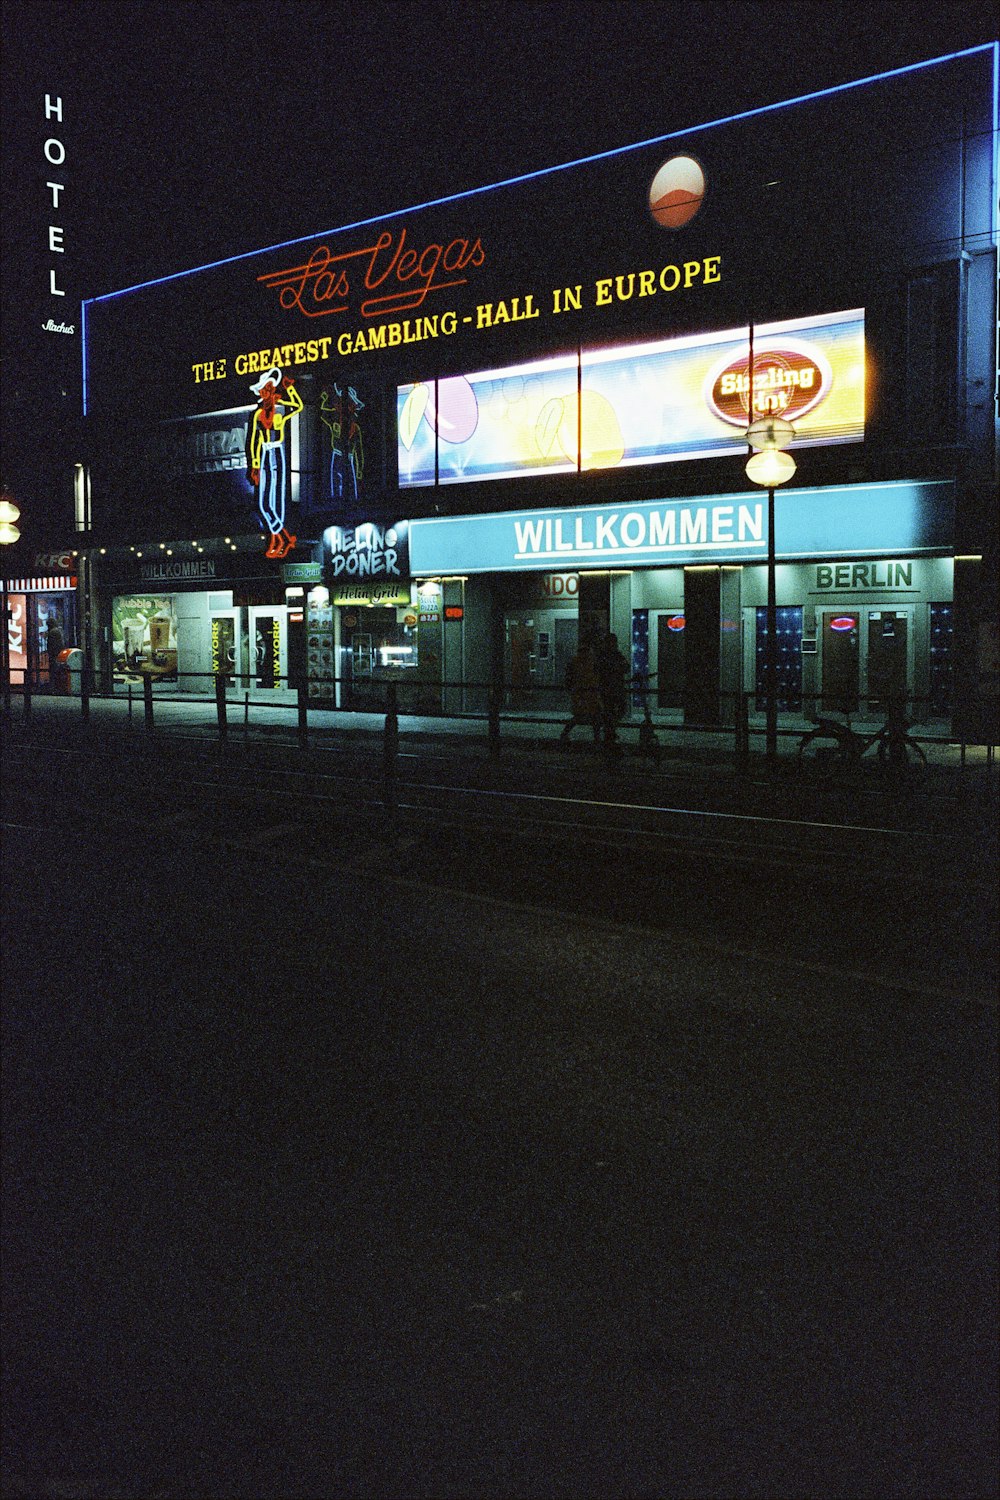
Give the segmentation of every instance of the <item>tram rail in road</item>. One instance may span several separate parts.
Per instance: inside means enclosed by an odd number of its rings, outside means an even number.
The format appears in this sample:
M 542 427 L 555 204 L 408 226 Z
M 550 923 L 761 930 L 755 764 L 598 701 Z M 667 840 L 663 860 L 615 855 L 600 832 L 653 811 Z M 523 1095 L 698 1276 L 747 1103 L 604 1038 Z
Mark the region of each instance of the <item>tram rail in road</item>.
M 405 900 L 425 900 L 433 891 L 470 911 L 470 921 L 498 906 L 520 913 L 525 920 L 557 918 L 582 934 L 608 930 L 642 945 L 647 935 L 669 934 L 682 952 L 734 964 L 768 962 L 778 984 L 786 971 L 810 973 L 835 989 L 846 981 L 938 1002 L 996 1004 L 990 961 L 971 956 L 947 914 L 968 908 L 961 879 L 935 880 L 936 922 L 923 921 L 931 885 L 911 875 L 872 876 L 869 862 L 853 843 L 823 849 L 684 833 L 654 826 L 638 829 L 586 820 L 581 811 L 607 812 L 601 803 L 569 798 L 570 812 L 563 820 L 511 816 L 511 798 L 503 799 L 493 818 L 427 815 L 432 809 L 404 803 L 391 820 L 374 799 L 343 821 L 343 796 L 301 790 L 262 794 L 260 789 L 199 778 L 160 786 L 159 806 L 142 781 L 133 788 L 141 805 L 126 797 L 109 819 L 104 803 L 88 818 L 86 808 L 64 807 L 62 826 L 41 814 L 35 798 L 18 807 L 9 790 L 3 824 L 7 837 L 63 839 L 70 866 L 74 848 L 89 859 L 98 843 L 112 859 L 115 847 L 140 837 L 150 847 L 180 847 L 211 864 L 222 861 L 234 879 L 258 869 L 262 860 L 287 869 L 294 886 L 299 870 L 313 881 L 332 861 Z M 207 819 L 198 794 L 211 793 L 214 815 Z
M 217 828 L 228 811 L 239 826 L 300 818 L 304 828 L 315 818 L 375 824 L 379 833 L 389 817 L 397 834 L 409 828 L 477 829 L 493 838 L 516 833 L 523 841 L 575 840 L 661 857 L 693 852 L 716 863 L 799 866 L 813 877 L 826 879 L 849 867 L 859 881 L 875 876 L 881 885 L 924 879 L 937 889 L 964 883 L 981 852 L 964 820 L 927 816 L 926 798 L 894 806 L 889 821 L 884 799 L 809 785 L 730 779 L 723 784 L 608 768 L 595 754 L 572 766 L 540 754 L 497 767 L 485 757 L 432 746 L 401 754 L 388 788 L 383 760 L 372 750 L 378 740 L 337 742 L 304 753 L 286 741 L 257 737 L 247 743 L 222 746 L 200 734 L 171 733 L 168 737 L 78 734 L 71 742 L 35 732 L 6 735 L 7 760 L 31 774 L 41 750 L 49 762 L 48 785 L 63 787 L 62 801 L 77 806 L 98 801 L 109 815 L 140 798 L 211 807 Z
M 635 797 L 615 786 L 538 791 L 515 780 L 502 786 L 456 780 L 454 758 L 436 764 L 437 778 L 419 775 L 425 759 L 410 761 L 390 810 L 373 754 L 312 757 L 308 768 L 292 747 L 254 746 L 262 755 L 159 740 L 137 753 L 135 744 L 117 738 L 69 746 L 7 736 L 3 817 L 8 839 L 61 837 L 84 858 L 104 858 L 139 841 L 165 852 L 181 848 L 251 878 L 262 861 L 288 869 L 292 890 L 299 870 L 312 882 L 333 863 L 408 900 L 434 890 L 470 907 L 495 904 L 587 925 L 612 926 L 634 933 L 667 932 L 678 944 L 737 962 L 750 958 L 812 970 L 831 980 L 838 972 L 868 979 L 875 986 L 950 999 L 995 1004 L 996 904 L 982 878 L 983 854 L 967 833 L 790 816 L 776 807 L 767 812 L 684 806 L 675 798 L 656 800 L 663 783 L 644 783 Z

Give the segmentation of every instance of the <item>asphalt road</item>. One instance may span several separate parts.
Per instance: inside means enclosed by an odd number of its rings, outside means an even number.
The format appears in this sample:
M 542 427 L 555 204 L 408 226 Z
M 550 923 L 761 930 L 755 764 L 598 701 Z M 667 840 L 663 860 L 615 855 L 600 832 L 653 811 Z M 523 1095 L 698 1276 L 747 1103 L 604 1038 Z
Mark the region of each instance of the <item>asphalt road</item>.
M 272 765 L 245 776 L 158 763 L 76 762 L 73 797 L 53 797 L 53 758 L 9 753 L 4 786 L 4 1491 L 10 1497 L 284 1497 L 987 1496 L 996 1482 L 996 1007 L 990 1003 L 990 909 L 961 885 L 984 852 L 948 844 L 914 854 L 905 880 L 883 877 L 869 839 L 758 830 L 708 847 L 671 824 L 659 833 L 510 818 L 388 819 L 347 796 L 290 805 Z

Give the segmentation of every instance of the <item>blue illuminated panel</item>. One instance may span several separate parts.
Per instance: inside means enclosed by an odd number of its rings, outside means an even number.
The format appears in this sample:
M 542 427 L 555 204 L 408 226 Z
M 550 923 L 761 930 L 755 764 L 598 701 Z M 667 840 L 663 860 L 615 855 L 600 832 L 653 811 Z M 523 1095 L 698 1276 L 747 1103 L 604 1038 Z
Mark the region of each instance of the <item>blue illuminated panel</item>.
M 417 574 L 461 572 L 623 568 L 731 561 L 761 561 L 767 557 L 767 496 L 761 492 L 616 505 L 512 512 L 411 521 L 411 570 Z M 889 556 L 949 550 L 954 530 L 954 481 L 937 480 L 826 487 L 778 492 L 775 497 L 776 555 L 782 559 Z
M 944 716 L 951 711 L 953 686 L 953 605 L 949 603 L 931 603 L 930 608 L 930 643 L 929 656 L 930 678 L 930 705 L 932 713 Z
M 779 606 L 776 611 L 777 634 L 776 673 L 777 702 L 779 711 L 799 712 L 802 706 L 802 660 L 801 649 L 803 626 L 803 610 L 801 606 Z M 766 704 L 767 607 L 757 607 L 756 614 L 756 706 L 760 711 Z

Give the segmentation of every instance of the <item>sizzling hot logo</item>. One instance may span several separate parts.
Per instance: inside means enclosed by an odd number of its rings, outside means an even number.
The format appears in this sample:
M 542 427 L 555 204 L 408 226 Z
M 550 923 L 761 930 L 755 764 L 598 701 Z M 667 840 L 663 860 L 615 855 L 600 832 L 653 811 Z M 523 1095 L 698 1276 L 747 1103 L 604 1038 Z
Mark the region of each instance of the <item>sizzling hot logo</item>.
M 788 420 L 795 420 L 817 406 L 828 395 L 833 376 L 828 361 L 819 349 L 803 339 L 765 340 L 753 350 L 753 417 L 779 415 Z M 737 354 L 728 356 L 710 370 L 704 384 L 704 397 L 711 411 L 723 421 L 744 428 L 750 419 L 749 346 Z
M 351 305 L 353 261 L 357 261 L 363 273 L 361 285 L 365 293 L 379 291 L 381 295 L 364 297 L 359 306 L 360 315 L 366 318 L 397 313 L 420 307 L 430 294 L 467 283 L 468 276 L 460 273 L 482 266 L 487 258 L 480 239 L 455 238 L 446 245 L 431 242 L 419 250 L 407 246 L 407 231 L 404 226 L 397 234 L 385 229 L 374 244 L 334 256 L 326 244 L 316 246 L 304 264 L 260 275 L 257 280 L 279 292 L 280 305 L 287 310 L 297 309 L 307 317 L 320 317 L 348 311 Z

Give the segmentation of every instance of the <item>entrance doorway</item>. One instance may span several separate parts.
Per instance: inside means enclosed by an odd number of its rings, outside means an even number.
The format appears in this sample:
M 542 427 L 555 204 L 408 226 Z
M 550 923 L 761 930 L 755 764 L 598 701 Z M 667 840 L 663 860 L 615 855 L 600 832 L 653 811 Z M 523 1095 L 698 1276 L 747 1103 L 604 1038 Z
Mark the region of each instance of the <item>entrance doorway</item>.
M 235 677 L 245 669 L 240 661 L 239 638 L 239 617 L 236 609 L 212 613 L 209 618 L 210 654 L 212 675 L 226 677 L 228 686 L 235 686 Z M 178 622 L 178 647 L 179 650 L 185 633 Z M 199 691 L 203 684 L 196 682 L 196 687 Z
M 560 687 L 565 685 L 569 662 L 576 653 L 578 641 L 578 622 L 575 617 L 567 615 L 556 615 L 554 622 L 554 653 L 553 672 L 555 686 Z
M 387 700 L 386 683 L 393 682 L 400 684 L 399 702 L 401 707 L 411 700 L 411 691 L 420 680 L 420 663 L 418 649 L 418 611 L 407 607 L 353 606 L 341 610 L 341 672 L 343 680 L 343 705 L 349 708 L 383 711 Z M 440 664 L 436 691 L 440 692 Z
M 683 707 L 685 686 L 685 632 L 686 620 L 683 608 L 660 613 L 657 619 L 656 703 L 657 709 L 679 709 Z
M 505 678 L 510 690 L 510 707 L 532 711 L 547 711 L 564 706 L 566 669 L 577 648 L 579 632 L 576 610 L 535 609 L 507 612 L 505 623 Z
M 867 696 L 869 708 L 878 712 L 886 712 L 891 702 L 906 702 L 908 685 L 908 657 L 909 621 L 907 612 L 881 609 L 868 611 L 867 650 Z
M 287 611 L 284 605 L 249 606 L 249 637 L 250 641 L 252 681 L 256 687 L 269 690 L 281 689 L 286 686 L 287 670 Z
M 857 712 L 859 693 L 859 662 L 860 616 L 858 610 L 823 611 L 822 646 L 822 707 L 824 711 L 849 714 Z

